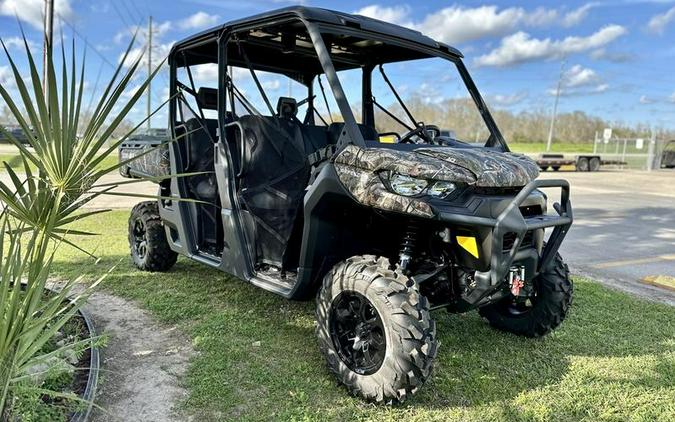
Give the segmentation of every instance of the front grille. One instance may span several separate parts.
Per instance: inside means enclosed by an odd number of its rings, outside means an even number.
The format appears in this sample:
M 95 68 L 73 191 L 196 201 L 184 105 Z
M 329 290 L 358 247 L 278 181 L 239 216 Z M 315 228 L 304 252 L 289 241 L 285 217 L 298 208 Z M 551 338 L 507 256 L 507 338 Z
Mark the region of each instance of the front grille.
M 479 195 L 500 196 L 506 196 L 517 195 L 522 189 L 522 187 L 473 187 L 472 192 Z
M 540 205 L 532 205 L 528 206 L 523 206 L 519 208 L 522 216 L 525 218 L 533 216 L 538 216 L 542 214 L 542 209 Z
M 516 233 L 510 232 L 504 235 L 503 241 L 503 245 L 502 250 L 506 252 L 511 250 L 516 240 Z M 520 249 L 529 248 L 533 246 L 533 231 L 529 231 L 525 233 L 523 241 L 521 244 Z

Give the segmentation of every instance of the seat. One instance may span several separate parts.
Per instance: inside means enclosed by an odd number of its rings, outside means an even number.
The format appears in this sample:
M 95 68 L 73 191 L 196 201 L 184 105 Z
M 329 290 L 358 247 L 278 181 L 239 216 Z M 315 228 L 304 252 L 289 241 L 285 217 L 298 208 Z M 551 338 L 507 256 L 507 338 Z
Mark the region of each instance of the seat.
M 292 118 L 247 115 L 239 117 L 238 122 L 243 132 L 238 134 L 238 147 L 243 149 L 241 168 L 242 172 L 239 182 L 239 195 L 256 222 L 256 242 L 259 261 L 281 266 L 284 253 L 304 197 L 304 191 L 307 185 L 310 172 L 301 125 Z
M 327 146 L 329 142 L 328 132 L 325 126 L 320 126 L 304 124 L 297 119 L 297 115 L 298 109 L 297 102 L 294 98 L 286 97 L 279 97 L 277 104 L 277 114 L 280 119 L 290 120 L 299 124 L 303 140 L 305 155 L 307 156 Z
M 215 201 L 217 194 L 217 186 L 213 172 L 214 168 L 214 142 L 216 135 L 218 124 L 217 120 L 213 119 L 204 119 L 192 118 L 185 123 L 186 131 L 186 140 L 188 156 L 185 171 L 188 172 L 210 172 L 207 174 L 203 174 L 189 177 L 188 183 L 197 199 L 203 200 L 211 203 Z

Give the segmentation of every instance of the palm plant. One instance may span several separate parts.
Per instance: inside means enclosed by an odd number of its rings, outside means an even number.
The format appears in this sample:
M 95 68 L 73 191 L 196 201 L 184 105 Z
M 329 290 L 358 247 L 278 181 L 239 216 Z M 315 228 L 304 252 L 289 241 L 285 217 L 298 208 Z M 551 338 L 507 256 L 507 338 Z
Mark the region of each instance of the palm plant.
M 118 186 L 114 183 L 97 184 L 102 177 L 128 162 L 102 168 L 105 158 L 115 152 L 120 143 L 140 126 L 142 122 L 119 140 L 110 143 L 113 132 L 120 126 L 160 68 L 156 68 L 124 102 L 124 94 L 133 80 L 143 56 L 130 59 L 134 39 L 129 45 L 86 123 L 80 123 L 84 90 L 85 60 L 77 67 L 74 41 L 69 61 L 62 42 L 59 77 L 51 52 L 47 57 L 45 80 L 41 80 L 35 61 L 24 35 L 29 77 L 26 82 L 14 59 L 0 40 L 12 70 L 20 101 L 16 101 L 5 86 L 0 85 L 0 95 L 24 132 L 29 135 L 30 149 L 0 126 L 0 132 L 19 149 L 24 171 L 22 175 L 4 163 L 10 181 L 0 183 L 0 198 L 2 209 L 0 221 L 0 419 L 5 415 L 14 387 L 28 378 L 27 370 L 37 364 L 47 362 L 51 356 L 64 352 L 63 347 L 47 355 L 40 355 L 41 347 L 82 307 L 95 283 L 76 296 L 71 305 L 65 306 L 63 301 L 72 295 L 76 280 L 68 282 L 56 295 L 45 295 L 55 249 L 63 243 L 78 247 L 68 236 L 94 234 L 70 229 L 67 224 L 106 210 L 82 211 L 82 207 L 99 195 L 106 194 Z M 78 347 L 71 344 L 65 348 Z

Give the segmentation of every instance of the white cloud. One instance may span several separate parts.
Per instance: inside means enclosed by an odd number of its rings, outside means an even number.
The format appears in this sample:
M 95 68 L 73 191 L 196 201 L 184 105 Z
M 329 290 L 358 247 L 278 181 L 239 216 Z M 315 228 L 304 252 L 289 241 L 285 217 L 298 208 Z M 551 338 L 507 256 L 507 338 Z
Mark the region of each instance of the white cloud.
M 605 83 L 599 75 L 593 70 L 577 64 L 568 69 L 563 75 L 560 91 L 560 96 L 578 96 L 605 93 L 609 88 L 609 84 Z M 546 92 L 552 96 L 556 95 L 557 89 L 550 89 Z
M 24 39 L 21 37 L 16 36 L 14 37 L 3 38 L 2 40 L 8 49 L 17 49 L 25 52 L 25 48 Z M 41 50 L 41 46 L 30 40 L 27 40 L 28 46 L 30 50 L 37 50 L 39 47 Z
M 477 66 L 497 66 L 501 67 L 519 64 L 531 61 L 552 59 L 600 48 L 612 42 L 628 32 L 624 27 L 617 25 L 611 25 L 603 28 L 588 37 L 570 36 L 561 40 L 541 39 L 533 38 L 528 34 L 521 31 L 503 38 L 499 46 L 488 54 L 479 57 L 476 61 Z
M 648 31 L 657 34 L 663 34 L 667 26 L 675 20 L 675 6 L 664 13 L 653 16 L 648 23 L 647 26 Z
M 570 88 L 562 87 L 560 91 L 560 95 L 564 97 L 579 96 L 585 96 L 599 94 L 606 92 L 609 88 L 608 84 L 603 83 L 595 86 L 591 88 Z M 546 92 L 552 96 L 556 96 L 556 89 L 551 89 Z
M 14 80 L 12 72 L 10 67 L 8 66 L 0 66 L 0 85 L 5 86 L 5 87 L 10 85 L 13 84 Z
M 208 83 L 213 82 L 218 80 L 218 65 L 214 63 L 208 63 L 190 67 L 196 83 Z
M 200 11 L 182 20 L 178 24 L 179 28 L 184 30 L 193 29 L 200 29 L 215 25 L 220 18 L 218 15 L 209 14 L 202 11 Z
M 147 37 L 148 31 L 146 25 L 135 25 L 122 29 L 113 36 L 113 42 L 119 44 L 129 41 L 133 35 L 136 35 L 136 41 L 138 42 L 147 43 Z M 154 41 L 168 34 L 173 27 L 172 21 L 165 21 L 160 23 L 154 23 L 152 32 Z
M 564 86 L 571 88 L 590 85 L 597 83 L 600 79 L 596 72 L 591 69 L 582 67 L 581 65 L 573 65 L 564 75 Z
M 441 9 L 427 15 L 422 21 L 413 22 L 411 18 L 411 7 L 404 5 L 391 6 L 371 5 L 367 6 L 354 13 L 413 28 L 443 42 L 454 44 L 471 41 L 487 37 L 502 36 L 514 31 L 523 26 L 532 27 L 540 27 L 556 23 L 568 27 L 578 25 L 587 15 L 593 4 L 587 4 L 565 14 L 560 10 L 541 7 L 528 11 L 519 7 L 500 8 L 494 5 L 482 6 L 471 8 L 455 5 Z
M 634 55 L 627 53 L 616 52 L 608 51 L 604 48 L 600 48 L 591 52 L 589 56 L 595 60 L 603 60 L 615 63 L 623 63 L 631 61 L 635 59 Z
M 353 12 L 356 14 L 400 25 L 409 25 L 408 19 L 410 11 L 410 7 L 406 5 L 390 6 L 370 5 Z
M 564 15 L 562 21 L 562 25 L 566 27 L 570 27 L 575 26 L 581 23 L 587 16 L 591 8 L 593 8 L 594 4 L 589 3 L 569 12 Z
M 416 25 L 418 29 L 434 38 L 444 42 L 452 44 L 470 41 L 489 36 L 499 36 L 514 30 L 524 19 L 526 12 L 520 8 L 511 8 L 500 10 L 495 6 L 483 6 L 475 8 L 466 8 L 459 6 L 452 6 L 429 15 L 420 24 Z
M 662 96 L 651 97 L 646 95 L 641 95 L 639 99 L 639 103 L 644 105 L 657 104 L 675 104 L 675 91 L 671 95 L 666 97 Z
M 266 90 L 277 90 L 281 87 L 281 82 L 277 79 L 273 79 L 271 80 L 265 81 L 261 83 L 262 87 Z
M 0 0 L 0 15 L 15 17 L 37 29 L 42 30 L 44 26 L 43 20 L 44 10 L 44 0 Z M 55 28 L 59 27 L 61 20 L 59 16 L 71 22 L 74 15 L 70 0 L 55 0 L 54 7 L 54 24 Z
M 168 55 L 174 43 L 173 41 L 168 43 L 153 43 L 152 56 L 152 67 L 154 68 L 160 64 Z M 125 61 L 124 66 L 129 68 L 140 56 L 140 68 L 142 69 L 148 66 L 148 55 L 145 47 L 136 47 L 131 50 Z M 120 53 L 118 61 L 123 60 L 123 53 Z M 164 63 L 165 67 L 166 63 Z
M 488 96 L 488 103 L 496 105 L 505 107 L 514 105 L 521 102 L 528 96 L 528 92 L 520 92 L 507 95 L 499 94 Z

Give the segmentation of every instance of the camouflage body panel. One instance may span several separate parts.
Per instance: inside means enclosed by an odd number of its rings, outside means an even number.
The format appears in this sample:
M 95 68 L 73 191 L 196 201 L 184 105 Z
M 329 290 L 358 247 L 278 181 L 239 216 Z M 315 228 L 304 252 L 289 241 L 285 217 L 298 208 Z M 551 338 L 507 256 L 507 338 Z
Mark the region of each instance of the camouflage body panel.
M 417 178 L 457 182 L 480 187 L 521 187 L 535 179 L 539 174 L 539 168 L 533 160 L 521 155 L 484 149 L 462 149 L 445 147 L 429 148 L 420 148 L 413 151 L 401 151 L 385 148 L 362 148 L 351 145 L 343 149 L 337 156 L 334 161 L 337 174 L 341 182 L 360 203 L 381 209 L 412 214 L 429 218 L 434 215 L 430 205 L 422 198 L 408 197 L 389 192 L 378 174 L 383 171 L 391 171 Z
M 125 142 L 119 148 L 119 158 L 120 162 L 125 161 L 134 157 L 138 156 L 138 158 L 128 163 L 120 168 L 121 174 L 126 177 L 137 177 L 141 176 L 148 177 L 157 177 L 168 176 L 170 173 L 170 159 L 168 146 L 153 142 L 145 142 L 141 143 L 131 142 Z
M 475 186 L 482 187 L 522 187 L 539 176 L 539 168 L 535 161 L 521 154 L 508 153 L 485 149 L 477 149 L 471 148 L 461 149 L 445 147 L 437 148 L 421 148 L 414 151 L 417 156 L 437 160 L 467 169 L 476 177 Z

